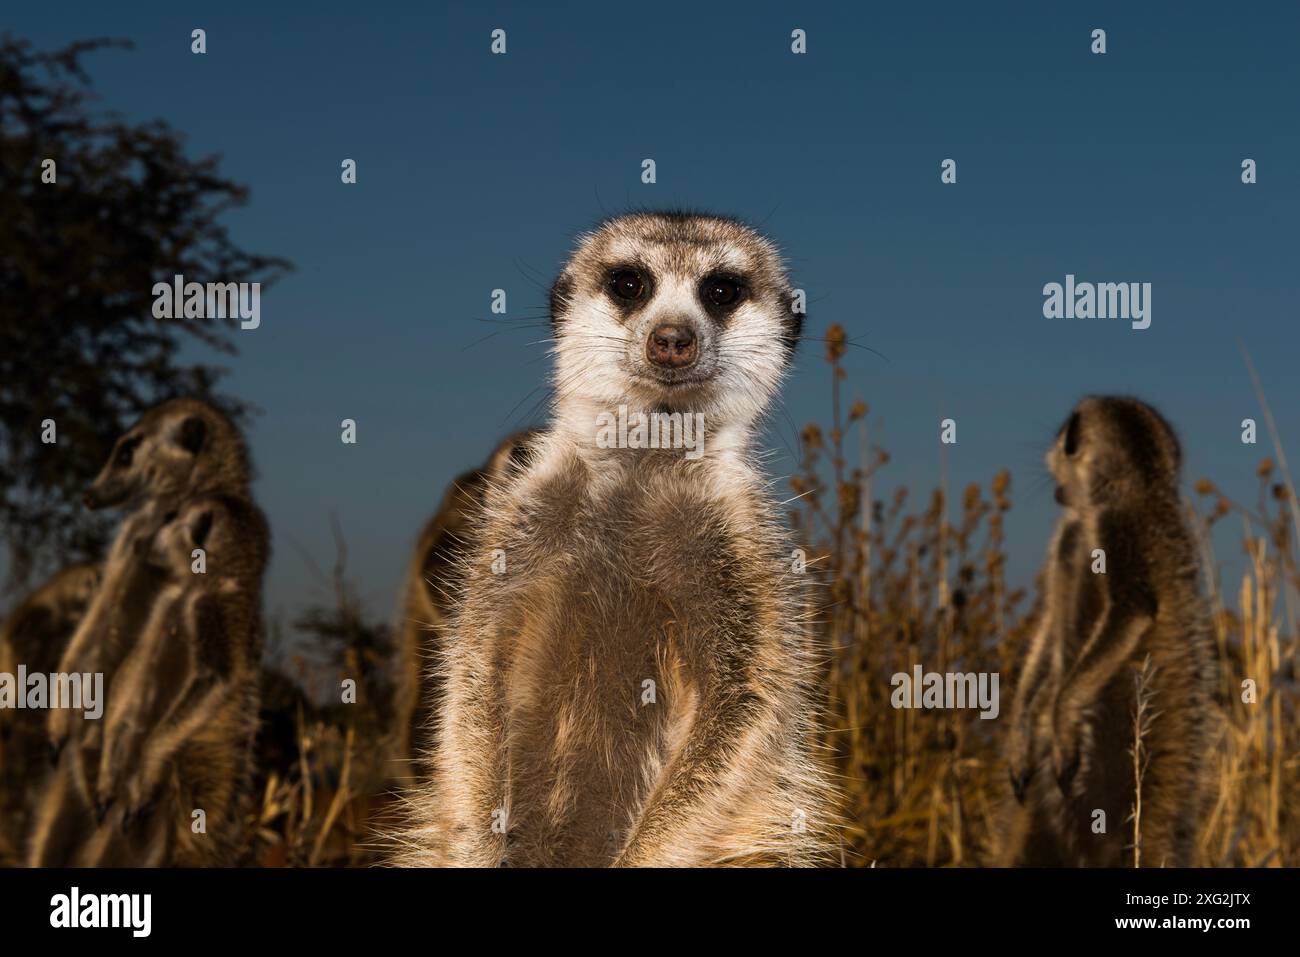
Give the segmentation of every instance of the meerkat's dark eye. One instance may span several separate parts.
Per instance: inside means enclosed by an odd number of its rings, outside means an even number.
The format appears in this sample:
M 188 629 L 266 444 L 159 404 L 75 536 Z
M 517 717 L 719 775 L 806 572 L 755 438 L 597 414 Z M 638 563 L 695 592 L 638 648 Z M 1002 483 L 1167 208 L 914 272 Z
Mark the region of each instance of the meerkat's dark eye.
M 624 269 L 616 272 L 611 276 L 610 287 L 614 295 L 620 299 L 628 301 L 632 301 L 641 297 L 645 289 L 645 284 L 641 275 L 634 270 Z
M 712 305 L 720 307 L 729 307 L 737 304 L 744 295 L 744 287 L 738 282 L 728 277 L 718 276 L 705 279 L 702 290 L 705 299 Z
M 1065 429 L 1064 444 L 1064 451 L 1067 456 L 1072 456 L 1077 452 L 1078 446 L 1080 418 L 1078 413 L 1073 413 L 1069 419 Z
M 205 544 L 211 530 L 213 523 L 213 516 L 211 511 L 205 511 L 191 528 L 193 541 L 196 547 L 203 547 Z
M 133 459 L 133 453 L 142 441 L 142 437 L 136 437 L 122 442 L 119 447 L 114 459 L 115 466 L 122 468 L 127 468 L 131 466 Z

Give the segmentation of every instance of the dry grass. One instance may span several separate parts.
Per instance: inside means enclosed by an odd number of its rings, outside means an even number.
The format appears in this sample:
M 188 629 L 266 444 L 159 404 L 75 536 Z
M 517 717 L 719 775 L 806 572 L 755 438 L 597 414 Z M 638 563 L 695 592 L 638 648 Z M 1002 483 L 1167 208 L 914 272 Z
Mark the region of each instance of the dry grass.
M 859 401 L 842 413 L 844 333 L 835 326 L 827 335 L 827 359 L 832 369 L 832 420 L 827 430 L 811 424 L 802 433 L 802 473 L 791 481 L 800 505 L 793 518 L 826 588 L 825 629 L 830 648 L 828 744 L 846 794 L 845 862 L 891 866 L 980 865 L 996 842 L 997 809 L 1010 791 L 999 750 L 1001 722 L 981 720 L 976 710 L 917 711 L 890 707 L 891 676 L 921 662 L 927 671 L 1000 672 L 1002 701 L 1008 702 L 1037 608 L 1025 608 L 1025 593 L 1006 587 L 1003 517 L 1011 507 L 1009 474 L 999 471 L 985 489 L 973 484 L 964 490 L 952 521 L 945 476 L 921 508 L 911 510 L 906 490 L 885 501 L 872 495 L 889 455 L 871 443 L 868 408 Z M 1188 506 L 1208 570 L 1215 569 L 1210 528 L 1228 515 L 1239 516 L 1250 567 L 1240 585 L 1236 612 L 1225 606 L 1215 572 L 1205 576 L 1213 604 L 1222 685 L 1219 700 L 1224 732 L 1218 752 L 1216 794 L 1200 840 L 1202 863 L 1221 867 L 1300 864 L 1300 734 L 1296 679 L 1297 512 L 1289 476 L 1273 484 L 1274 465 L 1267 459 L 1259 466 L 1260 501 L 1250 510 L 1226 499 L 1206 480 L 1196 485 L 1206 510 Z M 1142 727 L 1151 714 L 1135 714 L 1135 775 L 1143 768 Z M 1252 677 L 1257 689 L 1254 703 L 1243 702 L 1242 680 Z M 1140 837 L 1140 789 L 1135 786 L 1133 827 Z M 856 465 L 848 461 L 849 440 L 856 448 Z
M 390 630 L 385 623 L 369 621 L 346 572 L 347 550 L 337 520 L 331 522 L 338 556 L 329 575 L 314 568 L 332 603 L 304 610 L 293 622 L 298 638 L 290 655 L 279 623 L 272 628 L 263 671 L 262 726 L 257 746 L 257 785 L 245 862 L 265 866 L 359 866 L 380 862 L 380 835 L 397 811 L 399 778 L 407 773 L 390 759 L 396 658 Z M 344 681 L 355 682 L 355 690 L 345 702 Z
M 343 719 L 342 713 L 312 712 L 301 702 L 297 705 L 291 749 L 275 748 L 275 758 L 267 757 L 267 743 L 262 742 L 258 781 L 248 834 L 253 835 L 245 855 L 245 863 L 260 866 L 361 866 L 378 861 L 375 830 L 395 806 L 395 799 L 387 792 L 388 784 L 378 775 L 358 776 L 359 755 L 374 754 L 386 745 L 380 737 L 359 735 L 357 724 Z
M 883 501 L 873 494 L 890 457 L 872 443 L 866 404 L 842 402 L 844 333 L 833 327 L 825 340 L 832 373 L 832 418 L 826 430 L 811 424 L 802 432 L 802 472 L 791 481 L 798 500 L 791 520 L 812 555 L 809 563 L 824 587 L 826 639 L 832 652 L 827 674 L 830 718 L 827 739 L 845 795 L 844 861 L 851 866 L 979 866 L 994 843 L 998 807 L 1010 791 L 999 751 L 1002 721 L 980 719 L 976 710 L 917 711 L 890 707 L 891 676 L 921 662 L 928 671 L 1000 672 L 1002 700 L 1008 703 L 1036 612 L 1024 590 L 1006 586 L 1004 516 L 1012 508 L 1010 475 L 999 471 L 985 487 L 971 485 L 950 505 L 945 476 L 918 508 L 904 490 Z M 1195 487 L 1204 508 L 1187 507 L 1202 548 L 1220 662 L 1223 741 L 1215 757 L 1218 783 L 1200 841 L 1202 863 L 1221 867 L 1300 864 L 1300 732 L 1296 679 L 1297 516 L 1289 478 L 1267 459 L 1259 466 L 1259 497 L 1253 508 L 1231 502 L 1204 479 Z M 335 693 L 340 678 L 357 673 L 359 656 L 374 656 L 377 626 L 364 624 L 339 563 L 331 577 L 338 607 L 306 615 L 318 652 L 297 657 L 268 673 L 267 724 L 261 751 L 260 802 L 249 862 L 272 866 L 363 865 L 379 862 L 374 830 L 397 806 L 381 768 L 384 715 L 363 705 L 316 707 L 309 703 Z M 1237 518 L 1250 564 L 1230 609 L 1219 585 L 1210 532 L 1217 522 Z M 1143 731 L 1153 716 L 1146 710 L 1134 715 L 1134 864 L 1140 855 Z M 1243 679 L 1255 680 L 1255 702 L 1243 702 Z

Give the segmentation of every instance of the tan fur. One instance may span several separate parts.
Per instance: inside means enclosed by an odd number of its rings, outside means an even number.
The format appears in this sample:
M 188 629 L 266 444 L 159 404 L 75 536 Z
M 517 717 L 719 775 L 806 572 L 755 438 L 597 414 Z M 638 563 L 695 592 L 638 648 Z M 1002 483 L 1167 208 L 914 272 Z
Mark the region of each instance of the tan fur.
M 194 498 L 157 534 L 149 561 L 166 570 L 168 582 L 156 602 L 148 627 L 119 671 L 105 720 L 104 743 L 96 785 L 96 805 L 111 812 L 101 829 L 125 840 L 115 853 L 94 861 L 99 864 L 138 864 L 156 860 L 176 866 L 231 864 L 241 846 L 258 710 L 261 580 L 269 549 L 266 523 L 258 508 L 240 497 L 221 496 Z M 206 552 L 207 573 L 193 573 L 192 552 L 197 547 Z M 195 834 L 191 826 L 193 809 L 205 811 L 207 834 Z M 160 837 L 166 840 L 165 851 L 156 846 Z
M 1210 757 L 1218 731 L 1212 699 L 1216 666 L 1194 544 L 1183 518 L 1177 485 L 1181 454 L 1172 428 L 1150 407 L 1133 399 L 1104 397 L 1083 400 L 1063 427 L 1047 460 L 1060 485 L 1057 498 L 1065 507 L 1048 553 L 1043 614 L 1015 693 L 1007 751 L 1013 785 L 1024 805 L 1010 803 L 1000 860 L 1004 864 L 1091 866 L 1129 866 L 1134 862 L 1131 811 L 1137 791 L 1132 758 L 1137 675 L 1149 655 L 1153 670 L 1148 692 L 1155 717 L 1142 745 L 1151 758 L 1143 777 L 1140 858 L 1143 866 L 1192 866 L 1195 862 L 1195 839 L 1204 806 Z M 1106 834 L 1092 832 L 1096 810 L 1105 811 Z M 1105 553 L 1106 573 L 1092 572 L 1097 548 Z
M 440 686 L 432 680 L 430 668 L 445 630 L 456 586 L 450 579 L 467 546 L 490 481 L 498 481 L 510 456 L 534 434 L 527 431 L 510 436 L 496 448 L 481 468 L 460 475 L 447 489 L 436 512 L 422 530 L 404 578 L 398 643 L 395 724 L 391 749 L 394 777 L 408 778 L 416 772 L 410 764 L 431 750 L 434 717 L 440 697 Z
M 142 560 L 153 534 L 186 497 L 198 494 L 227 494 L 247 496 L 250 470 L 242 437 L 226 416 L 206 403 L 191 399 L 174 399 L 148 411 L 118 442 L 101 472 L 86 493 L 91 507 L 123 507 L 130 510 L 111 546 L 105 566 L 103 583 L 61 661 L 59 671 L 104 672 L 106 682 L 141 628 L 159 584 Z M 61 748 L 79 719 L 67 712 L 52 712 L 49 734 L 53 745 Z M 128 448 L 131 454 L 125 463 L 122 457 Z M 198 441 L 195 450 L 186 445 Z
M 813 751 L 815 658 L 801 576 L 790 570 L 790 547 L 749 456 L 752 429 L 780 379 L 799 322 L 789 313 L 789 282 L 769 242 L 730 220 L 686 215 L 639 214 L 610 221 L 583 239 L 552 293 L 558 353 L 555 423 L 488 493 L 475 551 L 464 560 L 460 581 L 463 591 L 435 678 L 445 685 L 432 778 L 412 799 L 416 819 L 397 860 L 408 865 L 695 866 L 725 864 L 812 864 L 826 859 L 833 825 L 828 777 Z M 630 408 L 705 413 L 709 441 L 702 459 L 687 460 L 680 450 L 598 448 L 595 415 Z M 667 320 L 693 324 L 700 342 L 699 377 L 671 379 L 646 367 L 645 331 Z M 653 295 L 637 309 L 619 310 L 606 294 L 603 277 L 629 262 L 653 276 Z M 696 298 L 706 278 L 721 269 L 744 278 L 751 295 L 724 316 L 708 314 Z M 647 679 L 655 684 L 655 703 L 643 700 Z
M 16 676 L 20 665 L 26 666 L 27 674 L 55 672 L 66 647 L 100 583 L 100 568 L 93 564 L 77 564 L 59 571 L 18 605 L 0 629 L 0 672 Z M 0 710 L 0 866 L 20 863 L 32 812 L 50 770 L 44 712 L 37 710 L 5 710 Z
M 177 398 L 149 410 L 120 439 L 85 496 L 90 507 L 118 507 L 128 510 L 105 560 L 102 583 L 57 666 L 60 672 L 103 673 L 106 692 L 111 699 L 114 674 L 147 626 L 168 577 L 147 559 L 155 536 L 187 499 L 200 495 L 226 495 L 247 498 L 251 471 L 242 435 L 222 412 L 200 400 Z M 51 785 L 38 813 L 28 856 L 31 863 L 47 866 L 66 862 L 83 847 L 95 826 L 95 791 L 102 741 L 102 722 L 85 720 L 79 711 L 51 710 L 46 728 L 52 748 L 60 754 L 58 775 L 69 775 L 72 781 Z

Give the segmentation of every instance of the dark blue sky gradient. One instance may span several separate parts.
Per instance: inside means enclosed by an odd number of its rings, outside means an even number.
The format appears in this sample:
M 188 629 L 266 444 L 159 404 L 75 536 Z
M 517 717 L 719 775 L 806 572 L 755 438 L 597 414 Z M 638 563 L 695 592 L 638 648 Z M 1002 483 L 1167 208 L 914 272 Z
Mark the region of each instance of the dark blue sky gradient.
M 294 260 L 298 270 L 263 297 L 261 329 L 241 334 L 226 388 L 263 408 L 250 433 L 275 542 L 267 610 L 287 613 L 322 595 L 297 546 L 327 568 L 334 558 L 327 516 L 337 511 L 350 547 L 350 564 L 375 615 L 391 614 L 412 540 L 452 476 L 480 460 L 501 433 L 542 419 L 532 408 L 549 367 L 541 331 L 525 324 L 544 310 L 546 287 L 579 229 L 629 206 L 692 206 L 758 220 L 788 254 L 796 284 L 808 290 L 813 336 L 835 321 L 886 358 L 851 350 L 849 392 L 870 402 L 879 438 L 892 454 L 883 487 L 907 484 L 920 501 L 939 480 L 939 419 L 956 418 L 959 443 L 946 451 L 952 492 L 1011 467 L 1015 506 L 1008 523 L 1012 578 L 1027 585 L 1040 560 L 1056 510 L 1045 482 L 1031 495 L 1046 443 L 1074 400 L 1087 392 L 1130 391 L 1160 406 L 1183 433 L 1190 481 L 1206 475 L 1248 502 L 1255 499 L 1254 463 L 1272 448 L 1240 444 L 1239 421 L 1259 413 L 1236 341 L 1251 349 L 1288 446 L 1300 465 L 1300 377 L 1295 376 L 1300 154 L 1300 15 L 1291 4 L 588 4 L 304 4 L 294 13 L 272 4 L 10 4 L 2 25 L 46 48 L 97 35 L 131 38 L 135 51 L 96 53 L 89 63 L 105 105 L 136 119 L 163 117 L 186 134 L 193 154 L 221 153 L 224 173 L 252 187 L 252 203 L 228 220 L 241 245 Z M 1043 319 L 1041 287 L 1070 273 L 1090 281 L 1151 281 L 1153 325 Z M 820 342 L 805 343 L 767 438 L 774 473 L 789 473 L 796 425 L 829 416 L 829 383 Z M 489 295 L 506 288 L 513 326 L 486 342 Z M 1219 558 L 1240 568 L 1237 524 L 1218 538 Z M 508 30 L 509 54 L 489 55 L 492 28 Z M 339 443 L 342 418 L 359 421 L 359 445 Z M 789 53 L 792 28 L 808 30 L 809 54 Z M 342 158 L 358 160 L 359 184 L 339 183 Z M 1242 158 L 1258 160 L 1259 184 L 1240 184 Z M 940 185 L 939 163 L 957 159 L 958 185 Z M 1089 53 L 1092 28 L 1107 29 L 1109 53 Z M 189 53 L 192 28 L 207 29 L 208 54 Z M 642 158 L 657 160 L 658 184 L 639 183 Z

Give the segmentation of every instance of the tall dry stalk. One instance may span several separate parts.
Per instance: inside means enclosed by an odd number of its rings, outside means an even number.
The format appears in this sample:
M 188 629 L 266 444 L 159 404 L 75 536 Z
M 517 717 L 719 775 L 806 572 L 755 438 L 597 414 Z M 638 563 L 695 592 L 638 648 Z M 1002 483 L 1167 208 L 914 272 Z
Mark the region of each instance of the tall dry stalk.
M 1134 801 L 1130 817 L 1133 836 L 1132 845 L 1134 869 L 1141 866 L 1141 825 L 1143 784 L 1151 756 L 1145 746 L 1145 740 L 1158 713 L 1151 711 L 1151 704 L 1154 692 L 1152 685 L 1155 670 L 1149 653 L 1144 659 L 1142 667 L 1134 674 L 1135 706 L 1133 716 L 1133 742 L 1130 747 L 1134 776 Z

